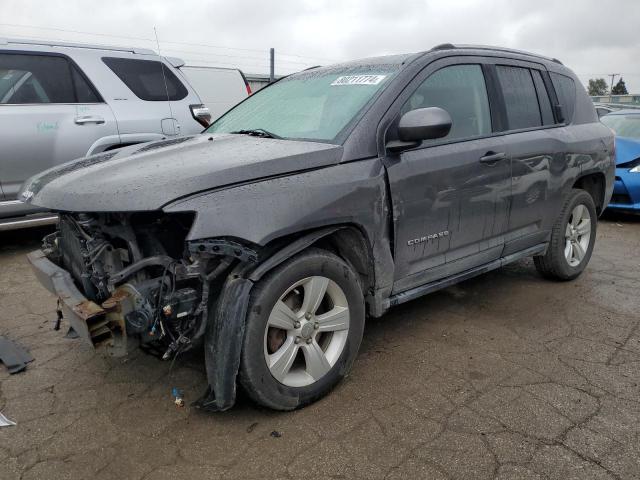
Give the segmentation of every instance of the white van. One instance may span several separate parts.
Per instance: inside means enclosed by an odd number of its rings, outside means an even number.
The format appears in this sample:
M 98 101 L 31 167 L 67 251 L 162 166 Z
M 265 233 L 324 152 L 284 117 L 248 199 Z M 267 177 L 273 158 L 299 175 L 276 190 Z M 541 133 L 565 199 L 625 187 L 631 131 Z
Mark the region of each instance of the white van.
M 238 103 L 248 97 L 251 93 L 250 87 L 243 73 L 237 69 L 212 67 L 189 66 L 185 65 L 179 67 L 179 69 L 195 91 L 196 91 L 201 101 L 209 110 L 212 122 Z

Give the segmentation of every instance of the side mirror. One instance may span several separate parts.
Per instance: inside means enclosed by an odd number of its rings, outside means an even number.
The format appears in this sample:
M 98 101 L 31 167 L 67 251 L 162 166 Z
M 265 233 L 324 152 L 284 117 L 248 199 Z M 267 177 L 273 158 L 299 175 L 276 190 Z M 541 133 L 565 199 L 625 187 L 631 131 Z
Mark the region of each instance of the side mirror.
M 400 140 L 407 142 L 416 142 L 444 137 L 449 133 L 452 126 L 452 119 L 447 111 L 438 107 L 429 107 L 412 110 L 406 113 L 400 118 L 398 130 Z

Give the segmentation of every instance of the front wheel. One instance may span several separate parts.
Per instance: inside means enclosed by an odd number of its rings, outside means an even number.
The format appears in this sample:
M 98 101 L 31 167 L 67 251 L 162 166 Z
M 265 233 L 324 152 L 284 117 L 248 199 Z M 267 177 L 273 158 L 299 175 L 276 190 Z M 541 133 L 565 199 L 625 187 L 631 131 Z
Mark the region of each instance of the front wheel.
M 239 380 L 244 389 L 255 402 L 279 410 L 291 410 L 312 402 L 328 393 L 349 370 L 357 354 L 364 328 L 364 301 L 357 274 L 340 258 L 324 250 L 314 249 L 298 255 L 275 269 L 257 283 L 251 295 L 242 353 Z
M 595 242 L 597 221 L 597 216 L 594 203 L 590 194 L 583 190 L 573 189 L 565 202 L 560 215 L 553 228 L 549 245 L 545 255 L 534 257 L 534 262 L 538 271 L 545 277 L 560 280 L 570 280 L 579 276 L 586 267 L 591 257 Z

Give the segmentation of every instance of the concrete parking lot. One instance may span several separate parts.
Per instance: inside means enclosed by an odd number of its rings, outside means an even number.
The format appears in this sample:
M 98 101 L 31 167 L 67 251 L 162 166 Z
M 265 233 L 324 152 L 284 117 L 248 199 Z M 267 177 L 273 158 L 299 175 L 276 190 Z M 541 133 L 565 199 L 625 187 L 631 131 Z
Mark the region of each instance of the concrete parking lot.
M 0 365 L 0 411 L 18 424 L 0 429 L 0 479 L 49 479 L 282 478 L 571 479 L 640 479 L 640 218 L 616 217 L 601 221 L 595 252 L 586 274 L 573 283 L 555 283 L 541 279 L 527 260 L 402 306 L 382 318 L 368 323 L 361 351 L 351 375 L 326 398 L 302 411 L 278 413 L 257 408 L 244 398 L 229 413 L 205 414 L 188 406 L 205 388 L 205 376 L 198 354 L 182 358 L 173 367 L 141 352 L 127 361 L 101 358 L 78 341 L 64 338 L 65 329 L 53 331 L 55 299 L 36 283 L 23 254 L 38 246 L 42 230 L 0 235 L 0 333 L 27 346 L 36 358 L 26 372 L 11 376 Z M 172 402 L 171 387 L 184 389 L 187 406 L 178 409 Z

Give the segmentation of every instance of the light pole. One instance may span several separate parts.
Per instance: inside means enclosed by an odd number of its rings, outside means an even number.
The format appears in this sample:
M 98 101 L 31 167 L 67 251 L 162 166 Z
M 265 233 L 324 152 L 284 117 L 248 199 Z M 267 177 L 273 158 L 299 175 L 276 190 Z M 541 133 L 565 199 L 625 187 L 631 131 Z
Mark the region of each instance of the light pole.
M 272 83 L 275 79 L 275 67 L 274 62 L 275 58 L 275 52 L 274 48 L 270 48 L 270 72 L 269 83 Z
M 613 88 L 613 84 L 615 77 L 621 75 L 618 73 L 615 73 L 607 75 L 611 77 L 610 93 L 609 94 L 610 96 L 614 93 L 612 92 Z

